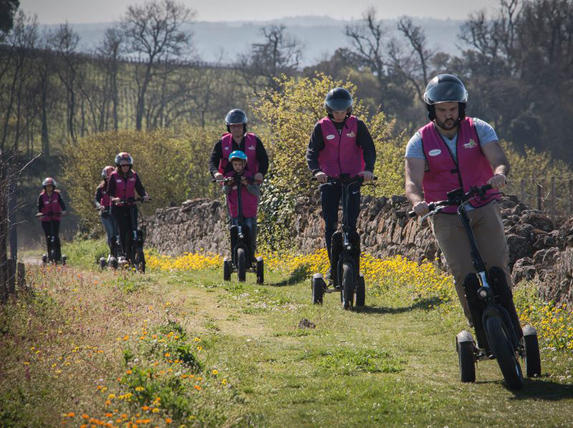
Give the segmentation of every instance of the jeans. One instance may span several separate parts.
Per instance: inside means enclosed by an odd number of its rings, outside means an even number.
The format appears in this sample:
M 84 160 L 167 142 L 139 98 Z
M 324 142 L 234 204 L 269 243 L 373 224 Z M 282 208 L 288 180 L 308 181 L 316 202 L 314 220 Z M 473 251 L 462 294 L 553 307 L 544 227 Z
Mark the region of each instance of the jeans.
M 117 233 L 117 225 L 115 219 L 112 215 L 108 213 L 104 213 L 104 215 L 100 216 L 101 220 L 106 232 L 107 238 L 107 242 L 110 249 L 110 255 L 113 255 L 113 248 Z
M 257 221 L 256 217 L 251 217 L 247 218 L 243 218 L 243 225 L 249 227 L 250 231 L 252 250 L 253 248 L 253 254 L 255 254 L 256 250 L 257 223 Z M 238 225 L 239 219 L 237 216 L 236 218 L 232 218 L 232 225 Z
M 339 207 L 342 197 L 342 185 L 323 185 L 321 188 L 321 196 L 323 216 L 325 223 L 325 239 L 329 257 L 331 253 L 331 244 L 332 234 L 338 229 L 338 215 Z M 356 232 L 356 225 L 360 209 L 360 189 L 359 184 L 349 185 L 348 192 L 349 197 L 347 214 L 348 218 L 349 233 Z

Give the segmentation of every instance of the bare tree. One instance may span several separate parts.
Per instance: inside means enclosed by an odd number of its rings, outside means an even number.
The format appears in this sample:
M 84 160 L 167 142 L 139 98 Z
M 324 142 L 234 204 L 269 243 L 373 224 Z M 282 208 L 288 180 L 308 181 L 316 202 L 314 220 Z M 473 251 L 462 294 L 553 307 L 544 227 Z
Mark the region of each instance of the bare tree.
M 69 24 L 66 23 L 59 26 L 57 30 L 49 35 L 48 39 L 48 43 L 58 58 L 57 71 L 59 78 L 66 90 L 66 95 L 67 115 L 66 119 L 68 136 L 74 143 L 77 139 L 76 124 L 76 113 L 78 108 L 77 101 L 77 81 L 79 65 L 79 59 L 77 54 L 77 50 L 80 39 L 79 35 L 75 32 Z
M 135 77 L 138 89 L 136 112 L 136 129 L 141 130 L 143 125 L 143 120 L 146 114 L 146 99 L 149 86 L 158 71 L 158 66 L 163 62 L 167 62 L 180 57 L 184 49 L 190 45 L 191 39 L 190 33 L 184 31 L 183 25 L 194 18 L 195 12 L 183 5 L 171 0 L 156 0 L 146 3 L 142 6 L 134 5 L 129 7 L 123 19 L 122 24 L 130 52 L 136 56 L 139 62 L 135 65 Z
M 393 62 L 394 68 L 406 78 L 414 87 L 420 100 L 423 94 L 423 89 L 428 81 L 429 65 L 434 52 L 427 47 L 427 40 L 424 32 L 422 28 L 414 24 L 411 18 L 404 17 L 399 20 L 397 28 L 402 34 L 410 46 L 410 51 L 404 55 L 397 49 L 391 49 L 391 55 Z
M 8 74 L 10 78 L 8 87 L 3 89 L 5 98 L 2 103 L 2 132 L 0 138 L 0 150 L 5 150 L 11 123 L 13 130 L 13 146 L 17 151 L 20 138 L 21 126 L 21 109 L 24 90 L 27 82 L 30 76 L 30 59 L 32 51 L 36 46 L 38 38 L 36 17 L 27 16 L 24 12 L 20 11 L 16 15 L 13 29 L 6 39 L 8 46 L 7 68 L 3 69 L 3 75 Z
M 276 82 L 276 78 L 283 74 L 289 76 L 294 74 L 298 69 L 302 55 L 303 44 L 300 41 L 286 33 L 286 27 L 283 25 L 270 25 L 262 28 L 261 32 L 264 39 L 263 43 L 255 43 L 251 45 L 251 51 L 240 55 L 236 64 L 236 68 L 240 73 L 247 85 L 254 90 L 255 95 L 259 96 L 261 91 L 270 88 L 277 91 L 280 87 Z
M 107 129 L 107 120 L 108 104 L 111 103 L 111 112 L 113 127 L 114 130 L 118 130 L 118 113 L 119 101 L 118 76 L 120 67 L 121 53 L 125 43 L 123 31 L 117 26 L 111 26 L 106 31 L 101 45 L 97 50 L 98 55 L 102 59 L 105 72 L 105 80 L 106 96 L 104 101 L 106 114 L 105 119 L 105 125 L 101 124 L 103 129 Z
M 387 31 L 384 27 L 381 21 L 376 19 L 376 8 L 370 7 L 364 12 L 362 20 L 355 24 L 345 26 L 345 34 L 350 40 L 352 47 L 352 51 L 363 64 L 368 67 L 376 78 L 380 89 L 383 95 L 380 102 L 383 108 L 385 104 L 384 95 L 388 86 L 387 72 L 390 65 L 390 60 L 386 57 L 384 53 L 387 47 Z

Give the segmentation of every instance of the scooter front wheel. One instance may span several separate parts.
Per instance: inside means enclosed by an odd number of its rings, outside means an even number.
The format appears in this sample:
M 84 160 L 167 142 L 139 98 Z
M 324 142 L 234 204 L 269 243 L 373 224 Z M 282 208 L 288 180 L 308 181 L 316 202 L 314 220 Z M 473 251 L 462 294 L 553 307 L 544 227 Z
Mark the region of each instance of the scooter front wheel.
M 528 378 L 536 377 L 541 375 L 541 366 L 540 353 L 538 339 L 537 334 L 535 330 L 532 326 L 528 325 L 523 329 L 525 350 L 525 359 L 526 373 Z
M 487 339 L 490 346 L 491 350 L 497 361 L 507 385 L 512 389 L 522 389 L 524 382 L 521 367 L 516 356 L 516 351 L 511 342 L 511 336 L 508 332 L 506 324 L 500 316 L 494 315 L 487 317 L 485 323 L 485 328 L 487 335 Z
M 243 283 L 246 279 L 246 254 L 244 248 L 240 248 L 238 249 L 237 250 L 237 268 L 238 280 Z
M 346 310 L 352 309 L 354 297 L 355 285 L 355 279 L 354 268 L 350 262 L 344 262 L 342 266 L 342 288 L 341 292 L 342 296 L 342 308 Z

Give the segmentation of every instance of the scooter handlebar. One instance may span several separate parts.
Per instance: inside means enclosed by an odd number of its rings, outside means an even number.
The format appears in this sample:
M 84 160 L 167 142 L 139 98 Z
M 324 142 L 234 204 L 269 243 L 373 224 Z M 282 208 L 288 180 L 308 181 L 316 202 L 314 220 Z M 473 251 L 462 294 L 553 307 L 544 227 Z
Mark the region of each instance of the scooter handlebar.
M 470 188 L 468 192 L 464 193 L 462 189 L 455 189 L 447 193 L 448 199 L 440 201 L 434 202 L 428 204 L 429 211 L 425 216 L 434 214 L 438 212 L 442 209 L 448 206 L 453 206 L 460 205 L 476 197 L 484 198 L 486 192 L 492 189 L 492 187 L 489 183 L 481 187 L 475 186 Z M 408 212 L 408 217 L 415 217 L 417 214 L 413 210 Z

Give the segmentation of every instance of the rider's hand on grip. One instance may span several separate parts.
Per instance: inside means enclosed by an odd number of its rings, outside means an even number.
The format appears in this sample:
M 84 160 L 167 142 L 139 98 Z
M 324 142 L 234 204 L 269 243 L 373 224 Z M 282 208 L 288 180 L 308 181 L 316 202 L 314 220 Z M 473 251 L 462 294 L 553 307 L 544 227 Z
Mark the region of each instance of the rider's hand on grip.
M 328 177 L 324 172 L 320 171 L 321 172 L 316 173 L 314 177 L 320 183 L 325 183 L 328 181 Z

